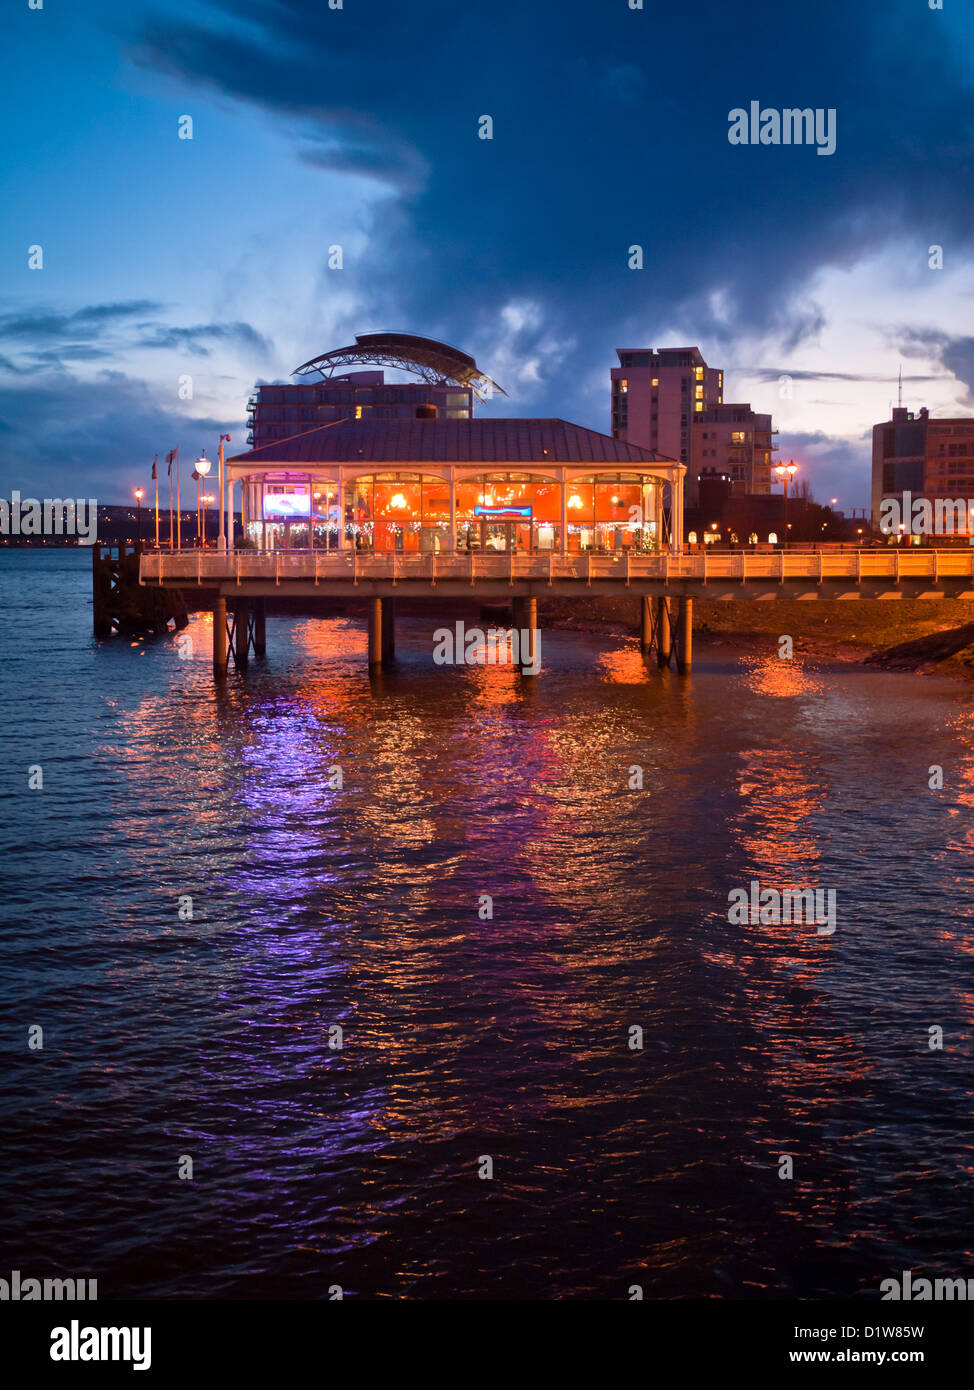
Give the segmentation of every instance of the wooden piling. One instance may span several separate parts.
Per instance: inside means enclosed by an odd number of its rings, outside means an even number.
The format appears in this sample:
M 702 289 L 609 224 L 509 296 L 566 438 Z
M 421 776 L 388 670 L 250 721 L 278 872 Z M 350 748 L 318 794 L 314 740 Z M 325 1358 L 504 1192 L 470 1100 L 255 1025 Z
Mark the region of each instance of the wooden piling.
M 693 600 L 689 597 L 682 597 L 678 600 L 679 608 L 679 615 L 677 627 L 677 667 L 680 672 L 688 672 L 692 665 L 692 610 Z
M 213 619 L 213 666 L 215 675 L 225 675 L 227 668 L 228 657 L 227 638 L 227 606 L 225 598 L 220 597 L 215 601 Z
M 518 625 L 521 633 L 519 654 L 522 675 L 534 677 L 538 674 L 538 656 L 539 650 L 537 604 L 537 599 L 533 597 L 525 597 L 520 600 L 520 621 Z M 525 646 L 525 636 L 527 641 Z
M 649 596 L 644 595 L 641 600 L 641 618 L 640 645 L 641 651 L 644 656 L 650 653 L 653 643 L 653 599 Z
M 93 629 L 94 635 L 99 638 L 110 637 L 112 632 L 110 605 L 112 582 L 110 563 L 110 557 L 103 559 L 101 553 L 101 545 L 96 541 L 92 546 L 92 577 Z
M 250 604 L 248 599 L 236 600 L 235 607 L 235 623 L 234 627 L 235 635 L 235 663 L 238 668 L 246 668 L 249 664 L 250 649 L 249 634 Z
M 394 622 L 395 614 L 394 599 L 384 597 L 381 601 L 381 664 L 386 667 L 393 663 L 395 655 L 395 631 Z
M 382 621 L 383 615 L 383 602 L 381 598 L 372 598 L 368 600 L 369 608 L 368 651 L 368 663 L 370 670 L 381 668 L 383 649 Z
M 671 630 L 669 606 L 669 600 L 664 597 L 656 599 L 657 607 L 657 658 L 659 667 L 668 667 L 671 659 Z

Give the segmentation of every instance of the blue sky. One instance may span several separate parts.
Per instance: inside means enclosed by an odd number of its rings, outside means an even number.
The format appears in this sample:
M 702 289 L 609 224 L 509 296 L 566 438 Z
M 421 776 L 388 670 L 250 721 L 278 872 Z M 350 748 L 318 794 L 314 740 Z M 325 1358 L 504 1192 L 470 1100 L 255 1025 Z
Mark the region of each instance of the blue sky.
M 617 348 L 697 344 L 725 373 L 725 396 L 774 413 L 783 457 L 796 457 L 818 497 L 838 496 L 846 508 L 867 504 L 870 426 L 886 416 L 902 362 L 905 403 L 940 414 L 974 413 L 974 217 L 974 14 L 957 0 L 931 11 L 928 0 L 817 0 L 815 7 L 766 3 L 628 7 L 630 2 L 453 4 L 291 0 L 127 5 L 90 0 L 80 9 L 52 0 L 34 12 L 24 2 L 6 21 L 4 98 L 8 139 L 0 207 L 0 488 L 38 496 L 85 494 L 118 503 L 147 480 L 153 454 L 213 452 L 221 429 L 243 447 L 246 400 L 255 381 L 285 379 L 298 363 L 361 332 L 392 328 L 440 337 L 472 353 L 510 395 L 485 407 L 492 414 L 557 415 L 608 431 L 608 375 Z M 835 107 L 838 140 L 832 157 L 806 147 L 730 146 L 727 113 L 754 100 L 766 107 Z M 644 246 L 645 269 L 628 269 L 629 245 Z M 493 116 L 494 140 L 478 140 L 478 117 Z M 344 269 L 328 270 L 328 246 L 343 246 Z M 28 270 L 29 246 L 43 246 L 44 269 Z M 943 246 L 944 269 L 929 269 L 928 246 Z M 182 115 L 193 116 L 193 140 L 176 138 Z M 184 377 L 192 377 L 192 399 L 178 395 Z

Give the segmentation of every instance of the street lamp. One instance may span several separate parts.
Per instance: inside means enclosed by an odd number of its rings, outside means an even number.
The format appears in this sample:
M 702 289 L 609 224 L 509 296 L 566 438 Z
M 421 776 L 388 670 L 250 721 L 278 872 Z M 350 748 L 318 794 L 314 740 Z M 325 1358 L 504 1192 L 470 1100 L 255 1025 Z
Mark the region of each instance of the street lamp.
M 134 494 L 137 500 L 137 537 L 140 544 L 141 542 L 141 505 L 144 492 L 142 488 L 136 488 Z
M 783 529 L 787 530 L 787 507 L 788 485 L 798 470 L 797 466 L 792 459 L 788 464 L 777 465 L 774 470 L 778 478 L 783 484 L 783 509 L 782 513 Z
M 218 549 L 223 550 L 228 549 L 228 543 L 232 543 L 233 536 L 232 511 L 230 522 L 230 534 L 228 538 L 225 532 L 225 510 L 230 510 L 227 504 L 225 492 L 225 475 L 224 442 L 231 443 L 231 435 L 222 433 L 219 438 L 218 459 L 219 520 L 218 543 Z
M 200 494 L 201 490 L 200 486 L 201 482 L 209 473 L 211 466 L 211 461 L 205 457 L 205 450 L 201 450 L 201 455 L 195 462 L 193 475 L 197 488 L 197 546 L 202 548 L 202 514 Z

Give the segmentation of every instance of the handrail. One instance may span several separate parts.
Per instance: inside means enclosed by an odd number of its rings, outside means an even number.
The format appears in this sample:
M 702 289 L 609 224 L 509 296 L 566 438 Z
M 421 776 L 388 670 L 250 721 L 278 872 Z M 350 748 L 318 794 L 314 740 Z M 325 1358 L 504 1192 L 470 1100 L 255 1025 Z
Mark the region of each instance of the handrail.
M 809 581 L 814 584 L 847 580 L 857 583 L 885 581 L 898 585 L 914 581 L 974 580 L 974 548 L 898 550 L 734 552 L 708 550 L 692 555 L 575 552 L 526 554 L 428 553 L 420 553 L 299 550 L 235 550 L 231 559 L 227 552 L 193 549 L 144 553 L 140 565 L 140 582 L 200 584 L 267 580 L 277 586 L 290 580 L 320 582 L 345 577 L 357 586 L 361 579 L 422 580 L 434 585 L 445 577 L 467 580 L 472 588 L 479 582 L 506 580 L 509 587 L 529 578 L 544 581 L 551 587 L 559 579 L 581 581 L 590 588 L 595 580 L 611 580 L 627 587 L 641 579 L 656 583 L 736 581 L 744 588 L 757 582 Z

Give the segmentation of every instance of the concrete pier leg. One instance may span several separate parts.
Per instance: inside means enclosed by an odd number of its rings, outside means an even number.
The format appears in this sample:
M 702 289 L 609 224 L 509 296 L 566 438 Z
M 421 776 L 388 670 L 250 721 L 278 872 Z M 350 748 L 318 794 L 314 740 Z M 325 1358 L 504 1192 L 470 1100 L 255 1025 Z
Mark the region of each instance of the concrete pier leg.
M 254 647 L 255 655 L 263 657 L 266 653 L 266 601 L 262 598 L 257 600 L 255 604 Z
M 658 663 L 660 667 L 668 667 L 671 659 L 671 631 L 669 605 L 669 600 L 663 596 L 657 600 L 657 649 Z
M 237 600 L 235 604 L 235 632 L 236 664 L 238 668 L 246 668 L 249 664 L 248 626 L 250 611 L 250 603 L 246 600 Z
M 539 642 L 537 608 L 537 599 L 533 597 L 526 597 L 519 600 L 519 619 L 517 625 L 521 634 L 521 643 L 520 658 L 522 675 L 535 677 L 538 673 Z M 525 635 L 527 640 L 527 645 L 525 650 Z
M 643 596 L 641 600 L 641 612 L 640 645 L 641 651 L 644 656 L 650 652 L 652 645 L 653 634 L 652 607 L 653 601 L 650 596 Z
M 692 665 L 692 610 L 693 600 L 689 597 L 684 597 L 679 600 L 679 619 L 677 629 L 677 667 L 680 672 L 686 672 L 690 670 Z
M 368 600 L 369 608 L 368 651 L 368 663 L 370 670 L 381 668 L 382 658 L 382 643 L 383 615 L 381 598 L 372 598 Z
M 381 661 L 383 666 L 391 666 L 395 656 L 395 633 L 394 622 L 395 614 L 394 599 L 384 597 L 381 601 Z
M 228 658 L 227 635 L 227 606 L 225 598 L 218 597 L 214 605 L 213 624 L 213 666 L 215 675 L 225 675 L 227 668 Z

